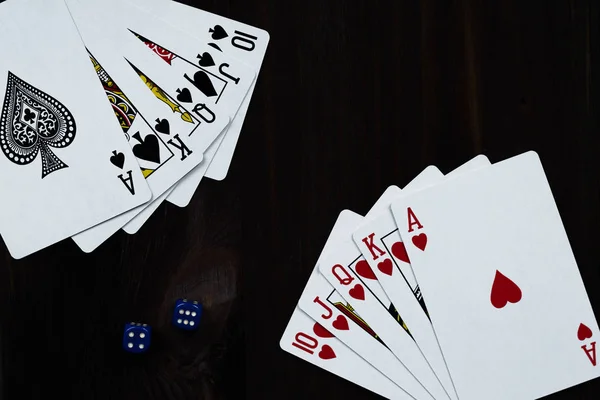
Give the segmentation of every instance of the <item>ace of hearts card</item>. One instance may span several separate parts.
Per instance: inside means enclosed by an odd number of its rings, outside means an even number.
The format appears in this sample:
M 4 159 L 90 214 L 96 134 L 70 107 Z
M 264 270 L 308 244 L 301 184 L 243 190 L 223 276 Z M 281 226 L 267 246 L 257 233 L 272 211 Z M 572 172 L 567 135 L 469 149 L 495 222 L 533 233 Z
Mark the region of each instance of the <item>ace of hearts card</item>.
M 538 155 L 532 151 L 484 168 L 447 180 L 435 186 L 404 197 L 393 203 L 391 208 L 415 275 L 425 299 L 434 329 L 458 393 L 460 400 L 499 399 L 529 400 L 536 399 L 598 377 L 596 342 L 600 332 L 550 188 Z

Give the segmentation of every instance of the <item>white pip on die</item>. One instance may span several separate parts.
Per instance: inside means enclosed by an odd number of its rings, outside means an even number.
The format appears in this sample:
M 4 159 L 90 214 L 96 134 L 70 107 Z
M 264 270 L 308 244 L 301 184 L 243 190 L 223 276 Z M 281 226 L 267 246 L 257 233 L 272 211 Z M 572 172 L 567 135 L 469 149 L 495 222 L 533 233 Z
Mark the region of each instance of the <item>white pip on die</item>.
M 197 301 L 190 301 L 186 299 L 178 299 L 175 304 L 172 322 L 177 327 L 186 330 L 197 330 L 202 314 L 202 305 Z

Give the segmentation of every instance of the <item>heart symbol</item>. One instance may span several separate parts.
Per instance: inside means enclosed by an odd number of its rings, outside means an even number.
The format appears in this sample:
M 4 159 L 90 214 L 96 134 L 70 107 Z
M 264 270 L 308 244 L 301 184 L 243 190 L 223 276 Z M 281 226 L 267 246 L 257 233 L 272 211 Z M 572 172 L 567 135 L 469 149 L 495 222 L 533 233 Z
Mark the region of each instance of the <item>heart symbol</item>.
M 496 273 L 491 292 L 491 302 L 494 307 L 500 309 L 504 307 L 508 302 L 513 303 L 518 303 L 522 297 L 521 289 L 511 280 L 498 271 Z
M 212 57 L 208 52 L 204 52 L 202 55 L 198 54 L 197 57 L 199 60 L 199 66 L 204 67 L 210 67 L 215 65 L 215 63 Z
M 375 279 L 377 279 L 373 271 L 366 260 L 360 260 L 356 265 L 355 269 L 357 274 L 367 279 L 377 280 Z
M 349 330 L 349 327 L 347 319 L 342 315 L 338 315 L 338 316 L 333 323 L 332 326 L 338 330 Z
M 218 25 L 214 25 L 216 27 L 209 29 L 209 33 L 212 33 L 211 37 L 215 40 L 220 40 L 224 38 L 228 37 L 228 35 L 222 26 Z
M 123 153 L 119 152 L 118 154 L 116 150 L 111 153 L 114 155 L 110 157 L 110 162 L 117 167 L 121 169 L 123 168 L 125 160 L 125 157 Z
M 155 126 L 156 131 L 157 131 L 161 133 L 169 135 L 170 133 L 170 125 L 168 120 L 164 119 L 161 119 L 163 120 L 157 118 L 156 120 L 157 124 Z
M 321 325 L 319 323 L 315 323 L 313 327 L 313 332 L 318 336 L 322 338 L 330 338 L 334 336 L 333 334 L 332 334 L 326 329 Z
M 176 92 L 178 93 L 177 98 L 177 100 L 182 101 L 180 102 L 191 103 L 192 102 L 192 98 L 190 90 L 188 88 L 184 88 L 182 89 L 177 89 Z
M 147 135 L 143 140 L 138 132 L 132 136 L 141 143 L 134 145 L 132 149 L 134 154 L 137 158 L 156 163 L 160 163 L 160 151 L 159 144 L 158 140 L 155 135 L 151 134 Z
M 424 232 L 420 234 L 412 237 L 412 241 L 415 246 L 421 250 L 424 251 L 425 248 L 427 243 L 427 236 Z
M 336 354 L 335 353 L 331 347 L 327 345 L 323 345 L 321 350 L 319 353 L 319 357 L 322 359 L 327 360 L 331 359 L 336 358 Z
M 383 261 L 378 263 L 378 269 L 383 273 L 389 276 L 391 276 L 393 271 L 393 268 L 392 261 L 388 258 Z
M 580 341 L 583 341 L 592 337 L 593 336 L 592 332 L 589 327 L 588 328 L 585 324 L 581 323 L 578 329 L 577 336 Z
M 398 259 L 406 263 L 410 263 L 410 261 L 407 253 L 406 248 L 403 242 L 397 242 L 392 245 L 392 246 L 391 250 L 393 255 Z
M 349 290 L 349 295 L 354 298 L 358 300 L 364 300 L 365 298 L 365 294 L 364 289 L 361 284 L 356 284 L 353 288 Z

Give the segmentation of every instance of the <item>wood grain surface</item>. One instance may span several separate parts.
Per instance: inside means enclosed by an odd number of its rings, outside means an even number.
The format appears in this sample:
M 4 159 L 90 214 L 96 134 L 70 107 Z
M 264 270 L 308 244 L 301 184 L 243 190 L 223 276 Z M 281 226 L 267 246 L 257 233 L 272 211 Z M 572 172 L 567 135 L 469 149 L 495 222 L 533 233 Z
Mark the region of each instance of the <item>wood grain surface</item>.
M 65 241 L 24 259 L 13 261 L 2 244 L 0 276 L 0 318 L 2 393 L 6 399 L 46 399 L 55 395 L 65 399 L 154 399 L 161 400 L 214 399 L 377 399 L 376 395 L 294 357 L 279 348 L 279 340 L 338 213 L 345 208 L 364 214 L 389 184 L 404 185 L 431 163 L 448 172 L 481 152 L 494 163 L 530 149 L 540 153 L 593 306 L 600 309 L 600 223 L 598 113 L 600 86 L 599 4 L 592 1 L 517 1 L 435 0 L 409 1 L 347 0 L 198 0 L 185 3 L 268 30 L 271 41 L 230 172 L 224 182 L 205 180 L 187 209 L 163 204 L 137 235 L 117 234 L 91 254 L 83 254 L 72 241 Z M 184 296 L 202 301 L 207 309 L 199 333 L 185 336 L 170 326 L 170 311 L 176 298 Z M 131 320 L 147 322 L 155 329 L 150 353 L 131 358 L 120 349 L 123 324 Z M 548 397 L 549 400 L 596 399 L 600 382 L 596 380 Z

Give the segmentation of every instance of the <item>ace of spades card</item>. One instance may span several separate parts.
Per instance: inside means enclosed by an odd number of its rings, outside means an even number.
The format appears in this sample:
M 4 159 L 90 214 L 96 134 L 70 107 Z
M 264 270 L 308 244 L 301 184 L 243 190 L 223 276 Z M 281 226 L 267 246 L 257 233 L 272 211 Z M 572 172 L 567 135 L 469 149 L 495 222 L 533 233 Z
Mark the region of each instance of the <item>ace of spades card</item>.
M 391 209 L 428 309 L 436 335 L 461 400 L 500 399 L 526 400 L 539 398 L 600 376 L 600 371 L 597 364 L 596 341 L 600 332 L 546 176 L 538 155 L 532 151 L 444 181 L 437 185 L 403 197 L 392 204 Z
M 149 188 L 111 110 L 64 2 L 60 0 L 24 0 L 4 3 L 0 11 L 0 20 L 4 30 L 0 40 L 4 55 L 0 61 L 0 91 L 3 95 L 0 123 L 0 141 L 3 154 L 0 158 L 0 183 L 5 194 L 0 215 L 2 237 L 14 258 L 23 257 L 147 202 L 152 196 Z M 58 43 L 65 54 L 69 53 L 69 62 L 64 64 L 54 51 Z M 29 50 L 35 45 L 36 51 Z
M 134 37 L 120 38 L 119 31 L 107 30 L 102 20 L 93 15 L 83 4 L 75 0 L 68 0 L 67 4 L 77 25 L 103 87 L 119 121 L 154 195 L 153 201 L 149 204 L 129 212 L 73 237 L 74 241 L 85 251 L 91 251 L 128 223 L 136 222 L 140 227 L 160 204 L 172 186 L 201 162 L 205 151 L 225 127 L 229 120 L 222 118 L 210 124 L 209 129 L 200 134 L 195 134 L 204 122 L 161 87 L 170 80 L 166 87 L 175 87 L 182 81 L 168 72 L 160 61 L 142 47 Z M 128 54 L 129 60 L 121 55 Z M 140 68 L 153 73 L 148 74 Z
M 166 24 L 170 24 L 204 42 L 217 51 L 238 58 L 251 67 L 258 73 L 264 59 L 270 38 L 268 32 L 258 28 L 173 1 L 167 0 L 131 0 L 131 2 L 157 16 Z M 187 205 L 205 174 L 209 178 L 219 180 L 225 179 L 232 158 L 252 96 L 256 81 L 252 85 L 238 113 L 232 121 L 222 142 L 213 143 L 205 155 L 207 159 L 177 185 L 167 200 L 176 205 L 182 207 Z

